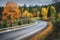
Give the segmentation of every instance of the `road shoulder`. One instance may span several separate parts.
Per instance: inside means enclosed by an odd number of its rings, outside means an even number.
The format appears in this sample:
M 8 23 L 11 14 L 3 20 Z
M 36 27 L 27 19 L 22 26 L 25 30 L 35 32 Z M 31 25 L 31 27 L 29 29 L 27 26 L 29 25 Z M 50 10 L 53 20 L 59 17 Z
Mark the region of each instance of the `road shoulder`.
M 51 33 L 53 29 L 53 26 L 51 22 L 48 22 L 48 24 L 47 28 L 46 28 L 41 32 L 31 38 L 30 40 L 44 40 L 45 39 L 47 35 Z

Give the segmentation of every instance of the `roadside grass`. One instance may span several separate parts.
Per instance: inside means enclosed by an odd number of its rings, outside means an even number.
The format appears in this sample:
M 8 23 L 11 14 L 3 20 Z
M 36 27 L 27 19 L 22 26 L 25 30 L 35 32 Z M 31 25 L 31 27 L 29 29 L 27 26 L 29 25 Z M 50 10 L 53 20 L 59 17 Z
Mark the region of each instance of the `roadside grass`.
M 55 18 L 52 18 L 49 22 L 48 20 L 49 24 L 48 28 L 47 28 L 43 31 L 40 33 L 39 33 L 31 38 L 30 40 L 60 40 L 60 21 L 59 17 L 56 21 Z M 37 17 L 36 16 L 36 18 L 37 18 Z
M 48 21 L 50 25 L 47 27 L 49 28 L 47 28 L 43 31 L 40 33 L 39 33 L 31 38 L 30 40 L 60 40 L 60 19 L 58 18 L 57 20 L 53 19 L 49 21 Z
M 60 40 L 60 21 L 55 21 L 57 22 L 53 23 L 54 27 L 54 31 L 44 39 L 47 40 Z
M 34 22 L 34 20 L 28 19 L 17 19 L 14 21 L 10 22 L 10 20 L 4 20 L 0 21 L 0 29 L 3 28 L 7 28 L 16 26 L 20 25 L 29 24 Z
M 40 17 L 34 17 L 33 20 L 41 19 L 40 18 Z
M 7 28 L 7 30 L 2 29 L 1 31 L 0 29 L 0 32 L 4 32 L 8 30 L 18 30 L 16 29 L 24 27 L 32 25 L 36 22 L 32 22 L 34 23 L 27 24 L 16 26 L 12 28 Z
M 55 29 L 53 29 L 53 24 L 52 26 L 51 22 L 47 23 L 49 24 L 47 28 L 41 32 L 31 38 L 30 40 L 45 40 L 46 37 L 51 33 L 53 32 L 51 31 Z
M 28 26 L 33 25 L 35 22 L 34 18 L 31 18 L 34 20 L 29 21 L 31 20 L 19 20 L 19 22 L 18 22 L 14 25 L 10 27 L 11 26 L 9 26 L 5 28 L 0 28 L 0 32 L 3 32 L 7 30 L 16 30 L 16 29 Z M 7 24 L 6 23 L 6 25 L 7 25 Z

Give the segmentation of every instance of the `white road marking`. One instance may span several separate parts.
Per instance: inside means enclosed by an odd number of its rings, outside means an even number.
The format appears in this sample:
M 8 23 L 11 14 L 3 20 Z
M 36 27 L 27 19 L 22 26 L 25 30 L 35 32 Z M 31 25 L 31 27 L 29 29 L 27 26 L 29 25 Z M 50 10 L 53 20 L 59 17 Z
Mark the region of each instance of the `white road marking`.
M 40 28 L 40 29 L 34 31 L 27 34 L 15 39 L 16 40 L 20 40 L 24 38 L 37 32 L 40 30 L 44 29 L 47 25 L 45 25 L 45 26 Z

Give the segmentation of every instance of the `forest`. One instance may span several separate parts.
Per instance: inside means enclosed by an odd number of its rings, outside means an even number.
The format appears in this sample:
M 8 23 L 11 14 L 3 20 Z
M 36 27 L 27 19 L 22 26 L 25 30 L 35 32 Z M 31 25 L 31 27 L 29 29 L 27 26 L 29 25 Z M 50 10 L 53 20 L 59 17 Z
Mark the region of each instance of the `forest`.
M 12 27 L 14 24 L 14 26 L 17 25 L 28 24 L 32 22 L 33 22 L 33 18 L 37 17 L 41 20 L 49 21 L 53 21 L 52 22 L 54 28 L 53 32 L 49 35 L 47 36 L 46 40 L 55 40 L 55 39 L 59 40 L 60 38 L 59 39 L 60 35 L 60 2 L 58 2 L 48 5 L 44 5 L 40 6 L 36 5 L 34 6 L 30 5 L 28 8 L 24 3 L 24 6 L 18 6 L 20 7 L 16 6 L 15 8 L 15 5 L 11 7 L 8 6 L 8 5 L 5 7 L 0 7 L 0 28 L 5 28 Z

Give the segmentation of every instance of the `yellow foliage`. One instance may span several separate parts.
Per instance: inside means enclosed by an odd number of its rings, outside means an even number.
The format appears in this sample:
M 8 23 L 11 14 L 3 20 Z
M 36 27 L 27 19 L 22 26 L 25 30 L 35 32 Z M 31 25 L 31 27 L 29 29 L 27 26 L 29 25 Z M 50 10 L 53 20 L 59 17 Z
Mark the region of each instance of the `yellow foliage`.
M 60 19 L 60 13 L 59 11 L 58 16 Z
M 29 13 L 31 18 L 33 17 L 33 14 L 31 13 Z
M 26 9 L 24 13 L 23 11 L 22 17 L 33 17 L 32 13 L 29 13 Z
M 26 10 L 27 11 L 23 12 L 22 17 L 28 17 L 29 15 L 28 11 Z
M 42 13 L 44 21 L 45 20 L 47 20 L 47 16 L 48 10 L 47 8 L 42 8 Z
M 43 16 L 43 20 L 47 20 L 48 19 L 47 16 Z
M 56 10 L 54 6 L 50 6 L 51 8 L 51 12 L 52 10 L 51 15 L 52 13 L 51 17 L 55 17 Z
M 37 12 L 37 17 L 39 17 L 40 16 L 40 12 L 38 10 Z
M 42 15 L 45 16 L 46 15 L 47 16 L 48 9 L 44 8 L 42 8 Z
M 52 10 L 53 8 L 55 11 L 55 7 L 54 6 L 50 6 Z

